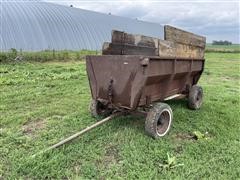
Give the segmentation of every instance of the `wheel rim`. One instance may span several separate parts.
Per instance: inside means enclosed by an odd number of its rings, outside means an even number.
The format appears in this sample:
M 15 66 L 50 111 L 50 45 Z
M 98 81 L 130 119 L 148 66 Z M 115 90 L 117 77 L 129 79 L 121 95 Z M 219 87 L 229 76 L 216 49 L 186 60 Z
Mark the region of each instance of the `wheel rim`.
M 170 127 L 172 119 L 171 113 L 168 109 L 164 109 L 161 113 L 157 122 L 157 127 L 156 131 L 159 137 L 160 136 L 164 136 L 168 131 Z

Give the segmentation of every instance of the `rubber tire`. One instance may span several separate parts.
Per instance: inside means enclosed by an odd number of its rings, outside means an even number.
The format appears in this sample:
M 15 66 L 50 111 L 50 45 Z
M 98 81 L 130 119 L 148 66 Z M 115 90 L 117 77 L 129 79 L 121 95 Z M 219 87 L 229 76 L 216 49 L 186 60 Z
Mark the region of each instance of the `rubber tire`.
M 111 110 L 106 108 L 102 103 L 96 100 L 92 99 L 90 103 L 89 109 L 91 113 L 91 114 L 93 117 L 97 117 L 101 116 L 105 117 L 111 114 Z
M 188 105 L 189 109 L 196 110 L 200 108 L 202 104 L 203 100 L 203 90 L 201 86 L 194 85 L 190 88 L 188 98 Z
M 172 110 L 168 104 L 164 103 L 156 103 L 150 110 L 147 115 L 145 122 L 145 130 L 147 134 L 155 139 L 165 136 L 168 132 L 170 128 L 172 122 L 173 116 Z M 169 118 L 170 117 L 169 123 L 165 132 L 161 134 L 160 135 L 157 131 L 157 125 L 160 117 L 163 112 L 165 112 L 166 110 L 169 114 Z

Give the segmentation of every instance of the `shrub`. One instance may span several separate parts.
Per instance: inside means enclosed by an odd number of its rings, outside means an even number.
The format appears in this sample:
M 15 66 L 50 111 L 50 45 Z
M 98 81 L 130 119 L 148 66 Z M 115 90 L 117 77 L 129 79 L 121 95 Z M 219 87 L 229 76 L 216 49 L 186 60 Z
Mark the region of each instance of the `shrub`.
M 12 48 L 10 51 L 6 52 L 1 52 L 0 55 L 0 62 L 14 61 L 18 56 L 20 57 L 19 59 L 27 61 L 35 61 L 39 62 L 54 61 L 68 61 L 72 60 L 77 61 L 82 60 L 84 59 L 86 55 L 90 55 L 99 54 L 99 52 L 97 51 L 82 50 L 80 51 L 70 51 L 66 50 L 62 51 L 51 50 L 47 50 L 35 52 L 23 52 L 22 50 L 18 52 L 16 49 Z

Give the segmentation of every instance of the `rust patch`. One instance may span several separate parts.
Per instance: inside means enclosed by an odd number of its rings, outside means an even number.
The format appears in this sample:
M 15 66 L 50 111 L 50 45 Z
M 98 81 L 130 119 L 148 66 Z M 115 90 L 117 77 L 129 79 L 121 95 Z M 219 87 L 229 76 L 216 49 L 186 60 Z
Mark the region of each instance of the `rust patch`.
M 32 136 L 36 133 L 35 132 L 44 128 L 46 124 L 44 119 L 38 118 L 34 120 L 30 120 L 22 126 L 22 132 L 27 135 Z

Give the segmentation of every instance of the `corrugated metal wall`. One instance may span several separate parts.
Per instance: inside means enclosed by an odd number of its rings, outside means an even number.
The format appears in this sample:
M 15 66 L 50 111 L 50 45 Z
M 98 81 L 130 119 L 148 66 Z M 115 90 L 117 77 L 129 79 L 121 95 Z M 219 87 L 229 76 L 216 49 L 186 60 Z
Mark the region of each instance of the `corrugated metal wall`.
M 104 14 L 81 9 L 68 7 L 55 4 L 37 1 L 0 1 L 1 9 L 1 28 L 0 32 L 1 48 L 2 52 L 11 49 L 9 48 L 21 49 L 25 51 L 35 51 L 49 49 L 62 50 L 66 49 L 71 50 L 87 49 L 92 50 L 100 50 L 104 41 L 110 41 L 111 34 L 111 30 L 114 29 L 125 31 L 131 33 L 142 34 L 159 38 L 163 38 L 163 26 L 158 24 L 140 21 L 122 17 Z

